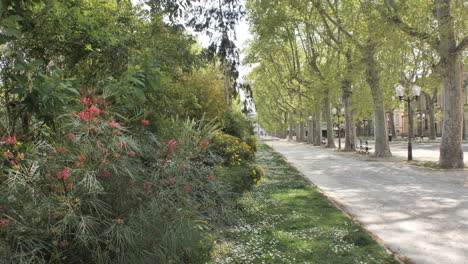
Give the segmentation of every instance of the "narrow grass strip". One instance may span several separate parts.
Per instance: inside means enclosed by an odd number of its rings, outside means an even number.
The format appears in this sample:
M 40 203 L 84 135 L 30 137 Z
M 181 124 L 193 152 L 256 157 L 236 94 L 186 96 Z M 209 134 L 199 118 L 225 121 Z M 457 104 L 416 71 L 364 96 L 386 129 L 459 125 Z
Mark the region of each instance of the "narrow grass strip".
M 278 154 L 265 144 L 260 144 L 257 156 L 257 163 L 264 167 L 267 175 L 264 180 L 249 193 L 245 194 L 240 202 L 242 209 L 237 216 L 238 224 L 222 232 L 213 255 L 213 263 L 265 263 L 272 264 L 289 263 L 346 264 L 350 263 L 369 264 L 389 264 L 398 263 L 372 237 L 334 206 L 317 188 L 310 185 L 297 170 L 293 168 Z

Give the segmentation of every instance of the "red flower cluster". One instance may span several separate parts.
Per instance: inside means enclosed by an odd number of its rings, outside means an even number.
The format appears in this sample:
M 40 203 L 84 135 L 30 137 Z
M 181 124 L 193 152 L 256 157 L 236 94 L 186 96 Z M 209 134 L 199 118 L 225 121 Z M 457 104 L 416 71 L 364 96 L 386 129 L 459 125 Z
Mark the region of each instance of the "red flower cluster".
M 176 179 L 174 178 L 169 178 L 168 180 L 169 184 L 175 184 L 176 183 Z
M 184 188 L 186 191 L 191 192 L 193 191 L 191 186 L 187 185 L 185 185 Z
M 132 151 L 131 151 L 127 153 L 129 156 L 134 157 L 136 156 L 136 153 Z
M 67 167 L 65 167 L 62 171 L 58 172 L 56 176 L 59 179 L 64 180 L 68 179 L 71 173 L 71 169 Z
M 58 153 L 63 153 L 61 154 L 67 153 L 67 149 L 64 147 L 58 147 L 55 151 Z
M 177 141 L 173 140 L 169 140 L 168 143 L 169 147 L 174 148 L 176 148 L 178 143 Z
M 105 171 L 102 176 L 103 178 L 107 178 L 111 177 L 112 174 L 108 171 Z
M 143 188 L 145 189 L 143 190 L 150 191 L 152 187 L 150 184 L 145 184 Z
M 64 241 L 59 242 L 59 246 L 63 248 L 69 246 L 70 243 L 66 240 L 62 240 Z
M 92 106 L 77 114 L 80 118 L 80 119 L 84 121 L 88 121 L 97 122 L 97 119 L 93 116 L 98 115 L 101 113 L 101 110 L 94 106 Z
M 149 120 L 141 120 L 141 124 L 145 126 L 148 126 L 150 124 Z
M 202 141 L 201 144 L 203 147 L 208 147 L 210 144 L 210 142 L 206 141 Z
M 71 139 L 75 139 L 76 137 L 77 136 L 71 133 L 70 133 L 66 135 L 68 136 L 67 137 Z
M 84 105 L 92 105 L 93 102 L 92 99 L 85 97 L 83 97 L 80 101 L 81 104 Z
M 6 219 L 4 219 L 0 221 L 0 225 L 5 228 L 7 228 L 9 226 L 10 222 L 10 220 Z
M 16 136 L 11 136 L 13 137 L 9 137 L 5 140 L 4 144 L 9 145 L 13 145 L 17 143 L 17 139 Z
M 112 121 L 108 123 L 110 124 L 109 125 L 114 128 L 116 128 L 120 126 L 121 124 L 122 126 L 122 123 L 114 122 L 116 121 Z

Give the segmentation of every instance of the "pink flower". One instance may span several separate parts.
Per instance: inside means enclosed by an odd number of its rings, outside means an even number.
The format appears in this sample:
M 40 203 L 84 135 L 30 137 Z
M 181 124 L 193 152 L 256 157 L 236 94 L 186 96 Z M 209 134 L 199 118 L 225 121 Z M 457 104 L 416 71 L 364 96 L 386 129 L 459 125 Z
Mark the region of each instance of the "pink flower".
M 201 144 L 202 146 L 207 147 L 208 147 L 210 143 L 207 141 L 202 141 Z
M 169 178 L 168 181 L 170 184 L 175 184 L 176 183 L 176 179 L 174 178 Z
M 69 246 L 70 243 L 66 240 L 62 240 L 64 241 L 59 242 L 59 246 L 63 248 Z
M 104 178 L 109 178 L 112 174 L 110 172 L 106 171 L 105 171 L 102 176 Z
M 114 122 L 116 121 L 112 121 L 108 123 L 110 124 L 109 125 L 114 128 L 120 127 L 119 126 L 123 123 Z
M 109 151 L 110 150 L 106 148 L 102 148 L 101 151 L 105 153 L 108 153 Z
M 126 143 L 124 142 L 120 142 L 119 146 L 120 144 L 120 147 L 125 147 L 126 145 Z
M 127 153 L 129 156 L 134 157 L 136 156 L 136 153 L 132 151 L 131 151 Z
M 85 110 L 87 112 L 95 115 L 99 115 L 101 112 L 101 110 L 94 106 L 91 106 L 91 107 Z
M 0 221 L 0 225 L 5 228 L 7 228 L 9 226 L 10 222 L 10 220 L 8 219 L 4 219 Z
M 81 112 L 77 114 L 80 118 L 81 120 L 86 121 L 90 120 L 92 118 L 92 114 L 88 112 Z
M 191 186 L 187 185 L 185 185 L 184 188 L 186 191 L 191 192 L 193 191 Z
M 64 180 L 68 179 L 69 175 L 70 177 L 71 169 L 67 167 L 65 167 L 62 171 L 58 172 L 56 176 L 59 179 Z
M 149 120 L 141 120 L 141 124 L 145 126 L 148 126 L 150 124 Z
M 84 105 L 90 105 L 92 104 L 92 100 L 86 97 L 83 97 L 80 101 L 81 104 Z
M 164 159 L 160 161 L 161 165 L 165 165 L 167 162 L 167 160 L 164 160 Z
M 168 143 L 171 148 L 176 148 L 178 143 L 176 143 L 178 142 L 174 140 L 170 140 Z
M 67 149 L 64 147 L 58 147 L 56 150 L 57 153 L 63 153 L 61 154 L 67 153 Z
M 68 136 L 67 137 L 71 139 L 75 139 L 76 137 L 77 136 L 71 133 L 70 133 L 66 135 Z
M 16 136 L 12 136 L 14 137 L 8 137 L 5 142 L 5 144 L 9 145 L 13 145 L 17 143 L 17 139 Z

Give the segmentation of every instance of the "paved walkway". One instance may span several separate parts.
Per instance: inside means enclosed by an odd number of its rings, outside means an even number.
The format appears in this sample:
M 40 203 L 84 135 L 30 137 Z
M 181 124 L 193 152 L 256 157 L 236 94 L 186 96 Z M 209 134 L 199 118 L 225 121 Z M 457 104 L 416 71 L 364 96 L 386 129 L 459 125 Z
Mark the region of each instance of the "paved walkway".
M 283 140 L 272 139 L 264 141 L 283 155 L 310 180 L 320 188 L 330 197 L 341 205 L 371 232 L 379 237 L 387 246 L 400 255 L 408 258 L 417 264 L 468 264 L 468 171 L 433 171 L 423 168 L 417 168 L 409 165 L 396 158 L 386 159 L 378 159 L 354 153 L 344 153 L 300 143 L 290 142 Z

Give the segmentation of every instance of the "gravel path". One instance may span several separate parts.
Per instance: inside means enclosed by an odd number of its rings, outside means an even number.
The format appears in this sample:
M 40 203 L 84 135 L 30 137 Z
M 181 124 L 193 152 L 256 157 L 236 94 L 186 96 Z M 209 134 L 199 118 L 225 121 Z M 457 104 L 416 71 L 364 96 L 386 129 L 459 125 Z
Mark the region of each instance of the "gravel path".
M 417 264 L 468 264 L 468 171 L 433 171 L 428 169 L 414 167 L 402 162 L 400 158 L 378 159 L 353 153 L 344 153 L 300 143 L 269 139 L 264 141 L 288 159 L 293 165 L 330 197 L 341 205 L 371 232 L 378 237 L 393 251 Z

